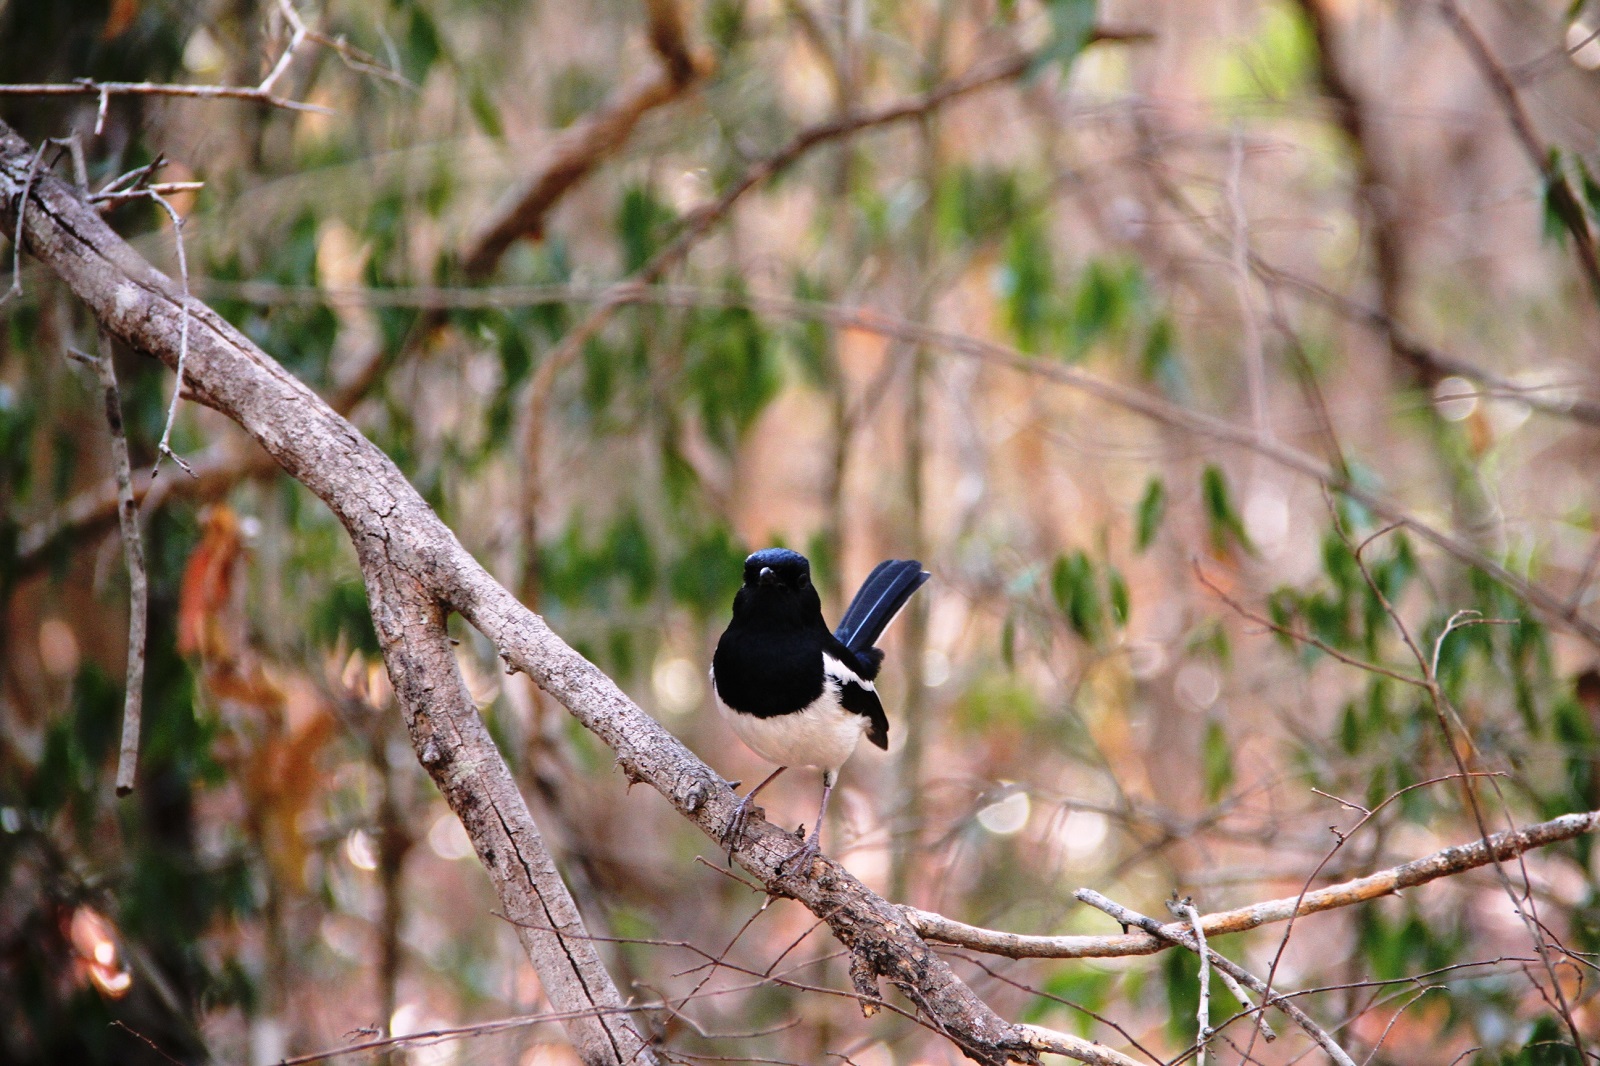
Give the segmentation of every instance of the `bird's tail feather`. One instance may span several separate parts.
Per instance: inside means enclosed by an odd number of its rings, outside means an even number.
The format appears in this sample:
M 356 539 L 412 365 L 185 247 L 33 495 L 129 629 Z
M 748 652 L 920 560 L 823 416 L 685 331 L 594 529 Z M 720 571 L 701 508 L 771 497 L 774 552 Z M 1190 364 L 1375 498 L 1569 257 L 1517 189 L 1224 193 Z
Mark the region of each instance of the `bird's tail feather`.
M 869 650 L 913 595 L 930 577 L 917 560 L 885 560 L 872 571 L 855 595 L 835 631 L 835 636 L 850 649 L 858 654 Z

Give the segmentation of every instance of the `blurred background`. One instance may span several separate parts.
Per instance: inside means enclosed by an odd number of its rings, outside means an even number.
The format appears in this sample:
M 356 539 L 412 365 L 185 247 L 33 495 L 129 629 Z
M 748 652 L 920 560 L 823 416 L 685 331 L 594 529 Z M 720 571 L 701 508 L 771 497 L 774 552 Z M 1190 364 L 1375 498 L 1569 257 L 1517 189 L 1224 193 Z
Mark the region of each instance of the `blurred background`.
M 891 750 L 863 749 L 845 769 L 824 848 L 889 898 L 1011 932 L 1117 932 L 1071 893 L 1087 885 L 1162 919 L 1173 890 L 1219 910 L 1361 874 L 1478 837 L 1456 759 L 1471 767 L 1491 829 L 1600 807 L 1597 594 L 1595 166 L 1600 115 L 1600 13 L 1583 0 L 1051 0 L 578 0 L 325 0 L 288 9 L 274 0 L 0 0 L 0 82 L 118 80 L 256 86 L 295 45 L 271 92 L 315 110 L 143 94 L 97 97 L 0 96 L 0 115 L 31 140 L 78 134 L 93 187 L 163 157 L 154 181 L 205 183 L 174 191 L 191 288 L 374 438 L 485 565 L 722 774 L 754 783 L 765 771 L 714 714 L 705 673 L 748 550 L 781 543 L 809 554 L 831 618 L 879 558 L 919 557 L 935 578 L 886 638 Z M 67 291 L 23 259 L 22 294 L 0 309 L 0 1060 L 18 1063 L 274 1062 L 369 1039 L 535 1013 L 548 1006 L 463 832 L 416 762 L 388 690 L 352 549 L 330 513 L 213 412 L 181 404 L 172 442 L 199 478 L 165 463 L 142 507 L 152 600 L 140 789 L 113 796 L 127 634 L 127 580 L 107 494 L 111 454 L 95 376 L 63 353 L 94 345 L 94 326 Z M 649 789 L 629 789 L 607 751 L 458 622 L 461 665 L 623 990 L 674 1062 L 947 1063 L 959 1052 L 898 1014 L 861 1019 L 838 944 L 798 905 L 764 900 Z M 1576 1064 L 1550 975 L 1492 868 L 1328 914 L 1215 942 L 1287 989 L 1370 1063 Z M 1023 963 L 951 952 L 956 967 L 1003 1016 L 1083 1033 L 1152 1062 L 1192 1050 L 1198 997 L 1194 956 Z M 1553 939 L 1562 997 L 1592 1035 L 1600 920 L 1592 845 L 1580 838 L 1506 867 Z M 485 1031 L 393 1055 L 427 1064 L 575 1062 L 558 1026 Z M 148 484 L 173 382 L 154 360 L 116 353 L 135 471 Z M 155 202 L 108 205 L 111 223 L 176 277 L 175 229 Z M 1292 1027 L 1270 1047 L 1234 1020 L 1211 1049 L 1220 1062 L 1299 1062 L 1310 1044 Z M 769 818 L 793 827 L 815 810 L 815 779 L 793 773 L 762 796 Z M 617 306 L 606 286 L 630 277 L 661 284 Z M 838 136 L 856 117 L 903 104 L 898 118 Z M 1378 669 L 1418 678 L 1426 666 L 1449 705 Z M 1238 1008 L 1218 989 L 1214 1025 Z

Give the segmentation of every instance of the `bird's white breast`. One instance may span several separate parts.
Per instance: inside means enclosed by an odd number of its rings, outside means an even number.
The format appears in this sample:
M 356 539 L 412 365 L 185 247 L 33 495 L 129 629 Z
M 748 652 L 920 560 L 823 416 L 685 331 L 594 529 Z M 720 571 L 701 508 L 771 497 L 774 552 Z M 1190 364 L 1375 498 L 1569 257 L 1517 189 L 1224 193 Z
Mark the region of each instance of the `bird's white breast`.
M 762 758 L 781 766 L 806 766 L 835 771 L 850 757 L 869 724 L 865 717 L 846 710 L 840 704 L 838 670 L 856 680 L 855 675 L 825 655 L 825 669 L 823 693 L 804 709 L 795 712 L 764 718 L 731 710 L 718 696 L 718 706 L 740 740 Z

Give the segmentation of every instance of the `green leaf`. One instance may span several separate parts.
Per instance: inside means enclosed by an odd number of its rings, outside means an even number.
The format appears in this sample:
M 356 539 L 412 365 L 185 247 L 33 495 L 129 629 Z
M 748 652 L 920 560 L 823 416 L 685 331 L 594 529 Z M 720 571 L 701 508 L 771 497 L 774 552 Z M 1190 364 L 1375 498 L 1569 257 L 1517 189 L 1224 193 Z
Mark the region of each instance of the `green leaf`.
M 498 108 L 486 87 L 480 79 L 472 78 L 468 94 L 468 103 L 469 109 L 475 120 L 487 135 L 497 140 L 504 140 L 505 136 L 503 123 Z
M 1115 567 L 1108 564 L 1106 570 L 1109 602 L 1112 619 L 1117 626 L 1126 626 L 1129 617 L 1131 605 L 1128 586 L 1121 572 Z
M 1096 0 L 1047 0 L 1051 34 L 1048 42 L 1039 52 L 1030 69 L 1029 76 L 1033 76 L 1049 64 L 1060 63 L 1065 71 L 1070 71 L 1071 64 L 1091 41 L 1096 24 Z
M 747 308 L 730 306 L 694 310 L 686 320 L 685 343 L 688 352 L 682 381 L 688 395 L 698 409 L 706 433 L 714 445 L 730 453 L 782 387 L 782 370 L 774 340 L 754 313 Z
M 805 379 L 815 388 L 826 391 L 837 380 L 838 370 L 831 331 L 819 317 L 798 318 L 788 333 L 788 346 Z M 796 273 L 793 289 L 794 300 L 804 303 L 829 303 L 831 295 L 824 283 L 803 271 Z
M 1071 339 L 1074 352 L 1081 353 L 1104 335 L 1121 330 L 1130 318 L 1133 309 L 1143 300 L 1144 286 L 1138 267 L 1134 264 L 1119 265 L 1096 259 L 1090 262 L 1079 281 L 1071 312 Z
M 1248 536 L 1240 516 L 1233 503 L 1227 482 L 1222 469 L 1214 464 L 1208 464 L 1202 474 L 1202 492 L 1210 537 L 1213 549 L 1220 554 L 1227 550 L 1230 541 L 1248 554 L 1255 555 L 1255 549 Z
M 939 234 L 949 244 L 980 244 L 996 239 L 1015 223 L 1024 209 L 1025 204 L 1014 172 L 987 166 L 958 165 L 940 185 L 935 206 Z
M 717 523 L 691 537 L 684 545 L 682 552 L 670 569 L 669 584 L 675 599 L 689 607 L 697 617 L 705 618 L 727 611 L 742 580 L 742 563 L 747 551 L 727 526 Z
M 431 16 L 420 4 L 413 0 L 405 5 L 409 10 L 409 18 L 405 35 L 402 62 L 403 70 L 409 79 L 419 85 L 425 80 L 427 73 L 444 52 L 444 47 L 436 24 Z
M 1552 146 L 1549 151 L 1541 199 L 1542 209 L 1542 235 L 1545 240 L 1564 244 L 1569 234 L 1562 215 L 1561 200 L 1563 192 L 1570 194 L 1563 172 L 1562 153 L 1559 147 Z
M 1165 516 L 1166 504 L 1166 492 L 1163 481 L 1158 477 L 1151 477 L 1148 482 L 1138 504 L 1137 515 L 1135 547 L 1140 554 L 1146 551 L 1153 541 Z
M 1139 371 L 1145 378 L 1158 386 L 1170 398 L 1181 401 L 1187 392 L 1181 364 L 1177 358 L 1177 340 L 1175 327 L 1167 314 L 1161 314 L 1151 325 L 1140 355 Z
M 678 217 L 675 211 L 646 186 L 634 185 L 625 190 L 616 218 L 616 229 L 622 249 L 623 268 L 625 273 L 633 274 L 652 258 L 669 237 Z
M 1080 550 L 1057 558 L 1052 571 L 1051 590 L 1056 603 L 1067 619 L 1073 630 L 1083 639 L 1092 643 L 1098 641 L 1104 625 L 1105 610 L 1095 578 L 1094 566 L 1085 553 Z
M 1208 802 L 1215 803 L 1235 780 L 1231 748 L 1225 729 L 1220 721 L 1214 719 L 1208 722 L 1203 742 L 1203 759 L 1206 797 Z
M 1360 749 L 1363 737 L 1363 723 L 1354 702 L 1347 702 L 1341 715 L 1340 745 L 1347 754 L 1356 754 Z
M 1586 1059 L 1570 1043 L 1571 1038 L 1565 1025 L 1552 1015 L 1543 1015 L 1536 1021 L 1525 1045 L 1515 1055 L 1502 1058 L 1502 1066 L 1580 1066 Z
M 614 522 L 608 532 L 602 551 L 611 572 L 622 579 L 627 588 L 631 601 L 636 605 L 644 603 L 653 591 L 657 566 L 651 538 L 637 510 L 630 508 Z
M 1000 288 L 1005 299 L 1008 324 L 1015 336 L 1018 347 L 1027 352 L 1036 351 L 1045 337 L 1054 313 L 1054 272 L 1051 250 L 1041 225 L 1036 220 L 1026 220 L 1013 227 L 1007 240 L 1005 264 L 1000 273 Z

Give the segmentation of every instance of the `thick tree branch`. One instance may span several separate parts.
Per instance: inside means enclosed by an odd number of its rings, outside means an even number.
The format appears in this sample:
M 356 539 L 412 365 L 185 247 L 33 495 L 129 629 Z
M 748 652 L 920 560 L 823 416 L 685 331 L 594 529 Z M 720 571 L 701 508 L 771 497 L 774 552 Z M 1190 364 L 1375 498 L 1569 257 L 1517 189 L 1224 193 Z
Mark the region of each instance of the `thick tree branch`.
M 1260 926 L 1373 900 L 1438 879 L 1516 857 L 1522 853 L 1600 829 L 1599 810 L 1565 815 L 1549 821 L 1493 835 L 1487 848 L 1482 840 L 1441 850 L 1431 855 L 1363 877 L 1294 896 L 1265 901 L 1236 909 L 1202 916 L 1200 926 L 1207 937 L 1246 931 Z M 929 912 L 907 907 L 905 911 L 912 924 L 927 939 L 1012 958 L 1098 958 L 1153 954 L 1170 947 L 1170 939 L 1139 933 L 1099 936 L 1030 936 L 975 927 Z M 1174 936 L 1185 934 L 1190 924 L 1176 921 L 1162 927 Z
M 376 630 L 420 760 L 465 826 L 509 917 L 520 922 L 519 932 L 551 1004 L 572 1013 L 567 1032 L 586 1064 L 654 1063 L 654 1052 L 622 1010 L 622 1000 L 599 958 L 506 765 L 477 714 L 445 633 L 441 578 L 451 567 L 469 564 L 481 580 L 488 580 L 388 459 L 306 387 L 204 305 L 192 300 L 116 235 L 75 188 L 48 175 L 34 182 L 22 225 L 24 244 L 84 300 L 109 334 L 175 368 L 183 347 L 186 380 L 195 399 L 236 419 L 278 463 L 330 505 L 351 535 L 367 583 Z M 16 220 L 27 176 L 29 146 L 0 122 L 0 218 Z
M 486 866 L 509 917 L 532 926 L 523 936 L 555 1008 L 575 1013 L 569 1032 L 588 1061 L 653 1062 L 653 1053 L 618 1009 L 621 1003 L 587 937 L 561 935 L 577 921 L 513 780 L 472 706 L 442 628 L 446 610 L 457 611 L 498 645 L 508 664 L 527 672 L 612 749 L 629 780 L 647 782 L 714 840 L 723 832 L 738 800 L 725 781 L 627 698 L 610 679 L 566 644 L 476 563 L 390 460 L 315 394 L 204 304 L 182 301 L 178 287 L 124 243 L 70 185 L 46 176 L 35 184 L 22 229 L 27 248 L 71 288 L 111 333 L 135 349 L 175 366 L 182 321 L 191 319 L 186 375 L 195 399 L 233 418 L 288 472 L 325 502 L 348 530 L 362 564 L 375 626 L 420 759 L 453 806 Z M 875 894 L 829 859 L 782 877 L 777 865 L 794 850 L 791 835 L 757 820 L 734 848 L 734 859 L 776 894 L 796 898 L 822 919 L 859 960 L 863 972 L 890 980 L 934 1026 L 974 1060 L 985 1063 L 1032 1062 L 1046 1049 L 1089 1062 L 1127 1064 L 1126 1056 L 1035 1027 L 1008 1023 L 983 1003 L 917 933 L 901 910 Z M 0 123 L 0 225 L 15 220 L 31 154 L 27 143 Z

